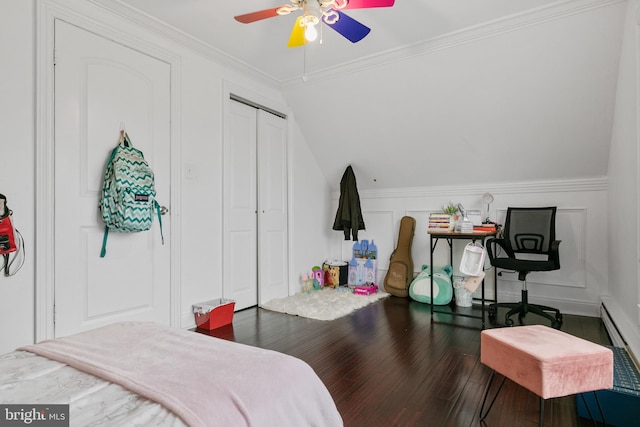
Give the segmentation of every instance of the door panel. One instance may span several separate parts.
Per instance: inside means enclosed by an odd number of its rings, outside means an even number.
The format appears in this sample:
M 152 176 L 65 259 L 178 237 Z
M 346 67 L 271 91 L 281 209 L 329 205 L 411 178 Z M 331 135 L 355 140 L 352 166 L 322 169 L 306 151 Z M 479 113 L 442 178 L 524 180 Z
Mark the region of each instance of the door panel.
M 224 244 L 223 292 L 225 297 L 235 300 L 237 310 L 257 305 L 257 221 L 256 212 L 257 208 L 256 191 L 256 109 L 238 102 L 230 101 L 224 144 Z
M 262 110 L 258 110 L 258 168 L 259 172 L 258 189 L 259 227 L 258 241 L 259 245 L 259 293 L 260 305 L 274 298 L 280 298 L 288 295 L 288 268 L 287 199 L 287 125 L 286 120 Z
M 155 173 L 155 182 L 159 203 L 167 205 L 170 199 L 170 66 L 166 63 L 61 21 L 55 21 L 56 62 L 55 71 L 55 145 L 54 149 L 55 179 L 55 336 L 61 336 L 123 320 L 142 320 L 170 324 L 170 218 L 163 216 L 164 247 L 161 243 L 158 221 L 154 221 L 153 230 L 137 233 L 109 233 L 106 258 L 99 258 L 104 230 L 98 207 L 105 167 L 110 153 L 117 143 L 120 127 L 124 125 L 135 147 L 141 150 Z

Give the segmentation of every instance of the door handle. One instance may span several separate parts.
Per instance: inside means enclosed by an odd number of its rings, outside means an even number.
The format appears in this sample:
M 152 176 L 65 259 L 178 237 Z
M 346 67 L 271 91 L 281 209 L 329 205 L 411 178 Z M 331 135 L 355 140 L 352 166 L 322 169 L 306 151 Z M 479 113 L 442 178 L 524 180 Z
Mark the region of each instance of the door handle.
M 169 209 L 167 207 L 163 206 L 161 206 L 160 209 L 160 213 L 161 215 L 165 215 L 165 214 L 169 213 Z

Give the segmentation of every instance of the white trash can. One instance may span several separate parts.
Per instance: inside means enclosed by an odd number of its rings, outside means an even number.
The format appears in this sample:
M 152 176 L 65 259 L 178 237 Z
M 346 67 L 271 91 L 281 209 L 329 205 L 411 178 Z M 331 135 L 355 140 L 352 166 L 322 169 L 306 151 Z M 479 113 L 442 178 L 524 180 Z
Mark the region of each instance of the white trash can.
M 472 307 L 473 294 L 465 288 L 466 280 L 465 278 L 461 278 L 455 280 L 453 284 L 455 298 L 455 302 L 456 306 L 465 307 Z

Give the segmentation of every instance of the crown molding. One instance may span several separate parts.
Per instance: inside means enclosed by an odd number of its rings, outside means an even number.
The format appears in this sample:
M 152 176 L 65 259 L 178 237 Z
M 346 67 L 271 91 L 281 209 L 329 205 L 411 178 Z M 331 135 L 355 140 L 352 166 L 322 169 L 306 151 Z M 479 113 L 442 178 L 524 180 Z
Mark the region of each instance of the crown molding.
M 329 67 L 305 74 L 304 82 L 298 77 L 281 81 L 283 86 L 293 86 L 303 84 L 310 81 L 317 81 L 330 79 L 357 72 L 366 69 L 396 62 L 469 43 L 538 25 L 551 21 L 609 6 L 624 2 L 627 0 L 562 0 L 551 4 L 470 27 L 412 44 L 386 51 L 360 59 Z
M 549 181 L 534 181 L 514 183 L 495 183 L 431 187 L 421 187 L 369 190 L 359 190 L 360 199 L 416 198 L 429 197 L 445 197 L 475 195 L 489 192 L 495 195 L 502 194 L 522 194 L 545 193 L 576 192 L 608 191 L 608 179 L 603 177 L 578 179 Z M 337 200 L 341 193 L 333 191 L 332 197 Z
M 119 0 L 86 0 L 87 2 L 107 11 L 132 24 L 145 29 L 166 39 L 176 43 L 190 50 L 216 62 L 225 67 L 248 74 L 252 77 L 271 85 L 277 85 L 281 82 L 270 74 L 266 73 L 207 43 L 142 11 L 131 6 L 123 3 Z

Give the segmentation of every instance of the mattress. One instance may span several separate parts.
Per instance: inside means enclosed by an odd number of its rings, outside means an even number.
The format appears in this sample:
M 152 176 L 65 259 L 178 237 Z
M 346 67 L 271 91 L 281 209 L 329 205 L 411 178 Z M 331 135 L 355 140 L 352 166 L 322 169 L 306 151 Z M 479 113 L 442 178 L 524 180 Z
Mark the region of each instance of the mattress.
M 116 425 L 172 427 L 185 426 L 181 419 L 158 403 L 142 397 L 120 386 L 69 366 L 25 351 L 15 351 L 0 356 L 0 404 L 70 404 L 70 414 L 71 426 L 112 426 Z

